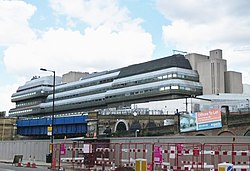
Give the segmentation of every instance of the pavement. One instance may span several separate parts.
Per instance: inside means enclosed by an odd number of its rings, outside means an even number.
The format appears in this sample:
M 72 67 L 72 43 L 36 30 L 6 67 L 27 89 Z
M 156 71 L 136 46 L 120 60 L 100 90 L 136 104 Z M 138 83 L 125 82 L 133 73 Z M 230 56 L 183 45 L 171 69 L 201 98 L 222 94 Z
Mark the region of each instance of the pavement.
M 36 166 L 40 168 L 46 168 L 50 169 L 51 167 L 51 163 L 47 163 L 42 161 L 35 161 Z M 13 164 L 13 160 L 1 160 L 0 158 L 0 163 L 4 163 L 12 165 Z M 28 162 L 28 160 L 23 160 L 22 162 L 22 166 L 26 166 Z M 65 170 L 70 171 L 74 171 L 78 170 L 79 171 L 79 169 L 75 168 L 77 169 L 70 169 L 68 168 Z M 63 169 L 63 167 L 60 169 L 52 169 L 55 171 L 55 170 L 58 171 L 63 171 L 66 169 Z M 32 160 L 31 163 L 32 165 Z
M 46 167 L 50 167 L 51 165 L 51 163 L 47 163 L 42 161 L 35 161 L 36 166 Z M 0 160 L 0 163 L 13 164 L 13 160 Z M 26 160 L 28 161 L 24 160 L 22 161 L 22 165 L 26 166 L 25 165 L 30 161 Z M 33 162 L 34 161 L 31 161 L 31 165 Z
M 36 166 L 40 168 L 51 168 L 51 163 L 47 163 L 42 161 L 35 161 Z M 13 160 L 1 160 L 0 158 L 0 163 L 2 163 L 11 164 L 9 165 L 13 164 Z M 22 162 L 22 166 L 26 166 L 29 161 L 27 160 L 23 160 Z M 78 170 L 79 171 L 79 168 L 71 169 L 68 168 L 65 170 L 69 171 L 74 171 Z M 65 169 L 55 169 L 58 171 L 64 170 Z M 98 167 L 97 170 L 101 170 L 101 167 Z M 34 161 L 31 161 L 31 165 L 32 163 Z

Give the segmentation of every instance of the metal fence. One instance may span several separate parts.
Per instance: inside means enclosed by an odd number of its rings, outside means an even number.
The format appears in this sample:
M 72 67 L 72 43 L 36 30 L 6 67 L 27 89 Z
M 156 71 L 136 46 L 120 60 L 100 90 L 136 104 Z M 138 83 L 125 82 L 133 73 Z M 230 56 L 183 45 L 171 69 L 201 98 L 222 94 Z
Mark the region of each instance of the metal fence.
M 233 164 L 235 170 L 248 171 L 250 170 L 250 143 L 215 143 L 211 144 L 207 143 L 149 143 L 145 142 L 131 143 L 118 143 L 86 142 L 88 143 L 80 142 L 67 143 L 63 142 L 63 143 L 54 144 L 54 153 L 53 158 L 54 164 L 54 168 L 59 169 L 73 169 L 89 171 L 96 170 L 103 170 L 108 171 L 119 170 L 123 171 L 123 168 L 129 168 L 136 171 L 136 160 L 145 160 L 147 169 L 148 171 L 177 170 L 210 171 L 218 171 L 218 165 L 225 162 Z
M 242 169 L 249 170 L 249 164 L 250 158 L 249 154 L 250 148 L 250 141 L 249 137 L 237 137 L 227 136 L 223 137 L 217 136 L 212 137 L 205 136 L 199 137 L 195 136 L 177 137 L 147 137 L 113 138 L 109 140 L 111 142 L 101 143 L 87 143 L 82 141 L 76 142 L 60 140 L 55 141 L 55 151 L 56 167 L 62 167 L 80 169 L 84 168 L 87 169 L 102 169 L 104 166 L 106 170 L 117 169 L 120 167 L 126 167 L 135 168 L 135 159 L 147 159 L 148 170 L 171 170 L 180 169 L 209 170 L 209 171 L 218 169 L 218 164 L 222 162 L 228 162 L 234 164 L 238 170 Z M 45 162 L 46 156 L 49 152 L 50 140 L 21 140 L 19 141 L 0 141 L 0 160 L 13 160 L 14 155 L 23 155 L 23 160 L 29 160 L 29 158 L 33 158 L 37 161 Z M 178 154 L 178 149 L 183 149 Z M 67 158 L 70 160 L 63 160 L 63 158 Z M 62 149 L 66 149 L 64 154 Z M 65 145 L 61 145 L 60 141 Z M 69 161 L 75 161 L 73 163 Z

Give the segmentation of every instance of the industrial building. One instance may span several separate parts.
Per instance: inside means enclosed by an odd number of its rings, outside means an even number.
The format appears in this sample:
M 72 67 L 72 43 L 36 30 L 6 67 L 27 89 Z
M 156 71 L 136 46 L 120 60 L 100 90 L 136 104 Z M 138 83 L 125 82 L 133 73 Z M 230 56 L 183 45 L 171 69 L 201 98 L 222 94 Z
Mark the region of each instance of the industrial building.
M 218 49 L 214 50 L 211 50 L 209 56 L 193 53 L 192 53 L 185 55 L 186 59 L 188 59 L 189 60 L 192 67 L 192 69 L 197 71 L 199 75 L 200 81 L 203 87 L 203 94 L 206 95 L 210 94 L 227 93 L 243 93 L 242 74 L 238 72 L 232 71 L 227 71 L 227 61 L 223 58 L 222 54 L 222 50 Z

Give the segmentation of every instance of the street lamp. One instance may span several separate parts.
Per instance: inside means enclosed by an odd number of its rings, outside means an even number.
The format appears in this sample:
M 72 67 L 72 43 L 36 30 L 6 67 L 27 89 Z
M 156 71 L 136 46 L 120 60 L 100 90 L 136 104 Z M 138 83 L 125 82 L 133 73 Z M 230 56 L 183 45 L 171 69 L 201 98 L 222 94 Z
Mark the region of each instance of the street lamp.
M 46 69 L 44 68 L 40 68 L 41 71 L 45 71 L 52 72 L 53 74 L 53 95 L 52 110 L 52 114 L 51 129 L 52 127 L 51 134 L 51 144 L 53 144 L 54 138 L 54 130 L 53 132 L 54 126 L 54 118 L 55 112 L 54 114 L 55 105 L 54 107 L 55 97 L 55 71 Z M 52 147 L 52 154 L 53 152 L 53 145 Z
M 248 115 L 249 113 L 249 99 L 245 99 L 248 101 Z

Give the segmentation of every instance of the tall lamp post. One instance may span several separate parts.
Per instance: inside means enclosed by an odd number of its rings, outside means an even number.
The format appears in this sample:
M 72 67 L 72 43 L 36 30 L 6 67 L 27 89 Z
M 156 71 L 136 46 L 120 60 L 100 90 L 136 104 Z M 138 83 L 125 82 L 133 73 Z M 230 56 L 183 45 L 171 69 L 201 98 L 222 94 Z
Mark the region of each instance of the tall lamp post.
M 248 115 L 249 113 L 249 99 L 245 99 L 248 101 Z
M 55 71 L 46 69 L 44 68 L 40 68 L 41 71 L 45 71 L 52 72 L 53 74 L 53 95 L 52 110 L 52 114 L 51 129 L 51 144 L 53 144 L 54 138 L 54 130 L 53 132 L 54 126 L 54 118 L 55 112 L 54 114 L 55 104 L 54 106 L 55 98 Z M 52 155 L 53 153 L 53 145 L 52 147 Z

